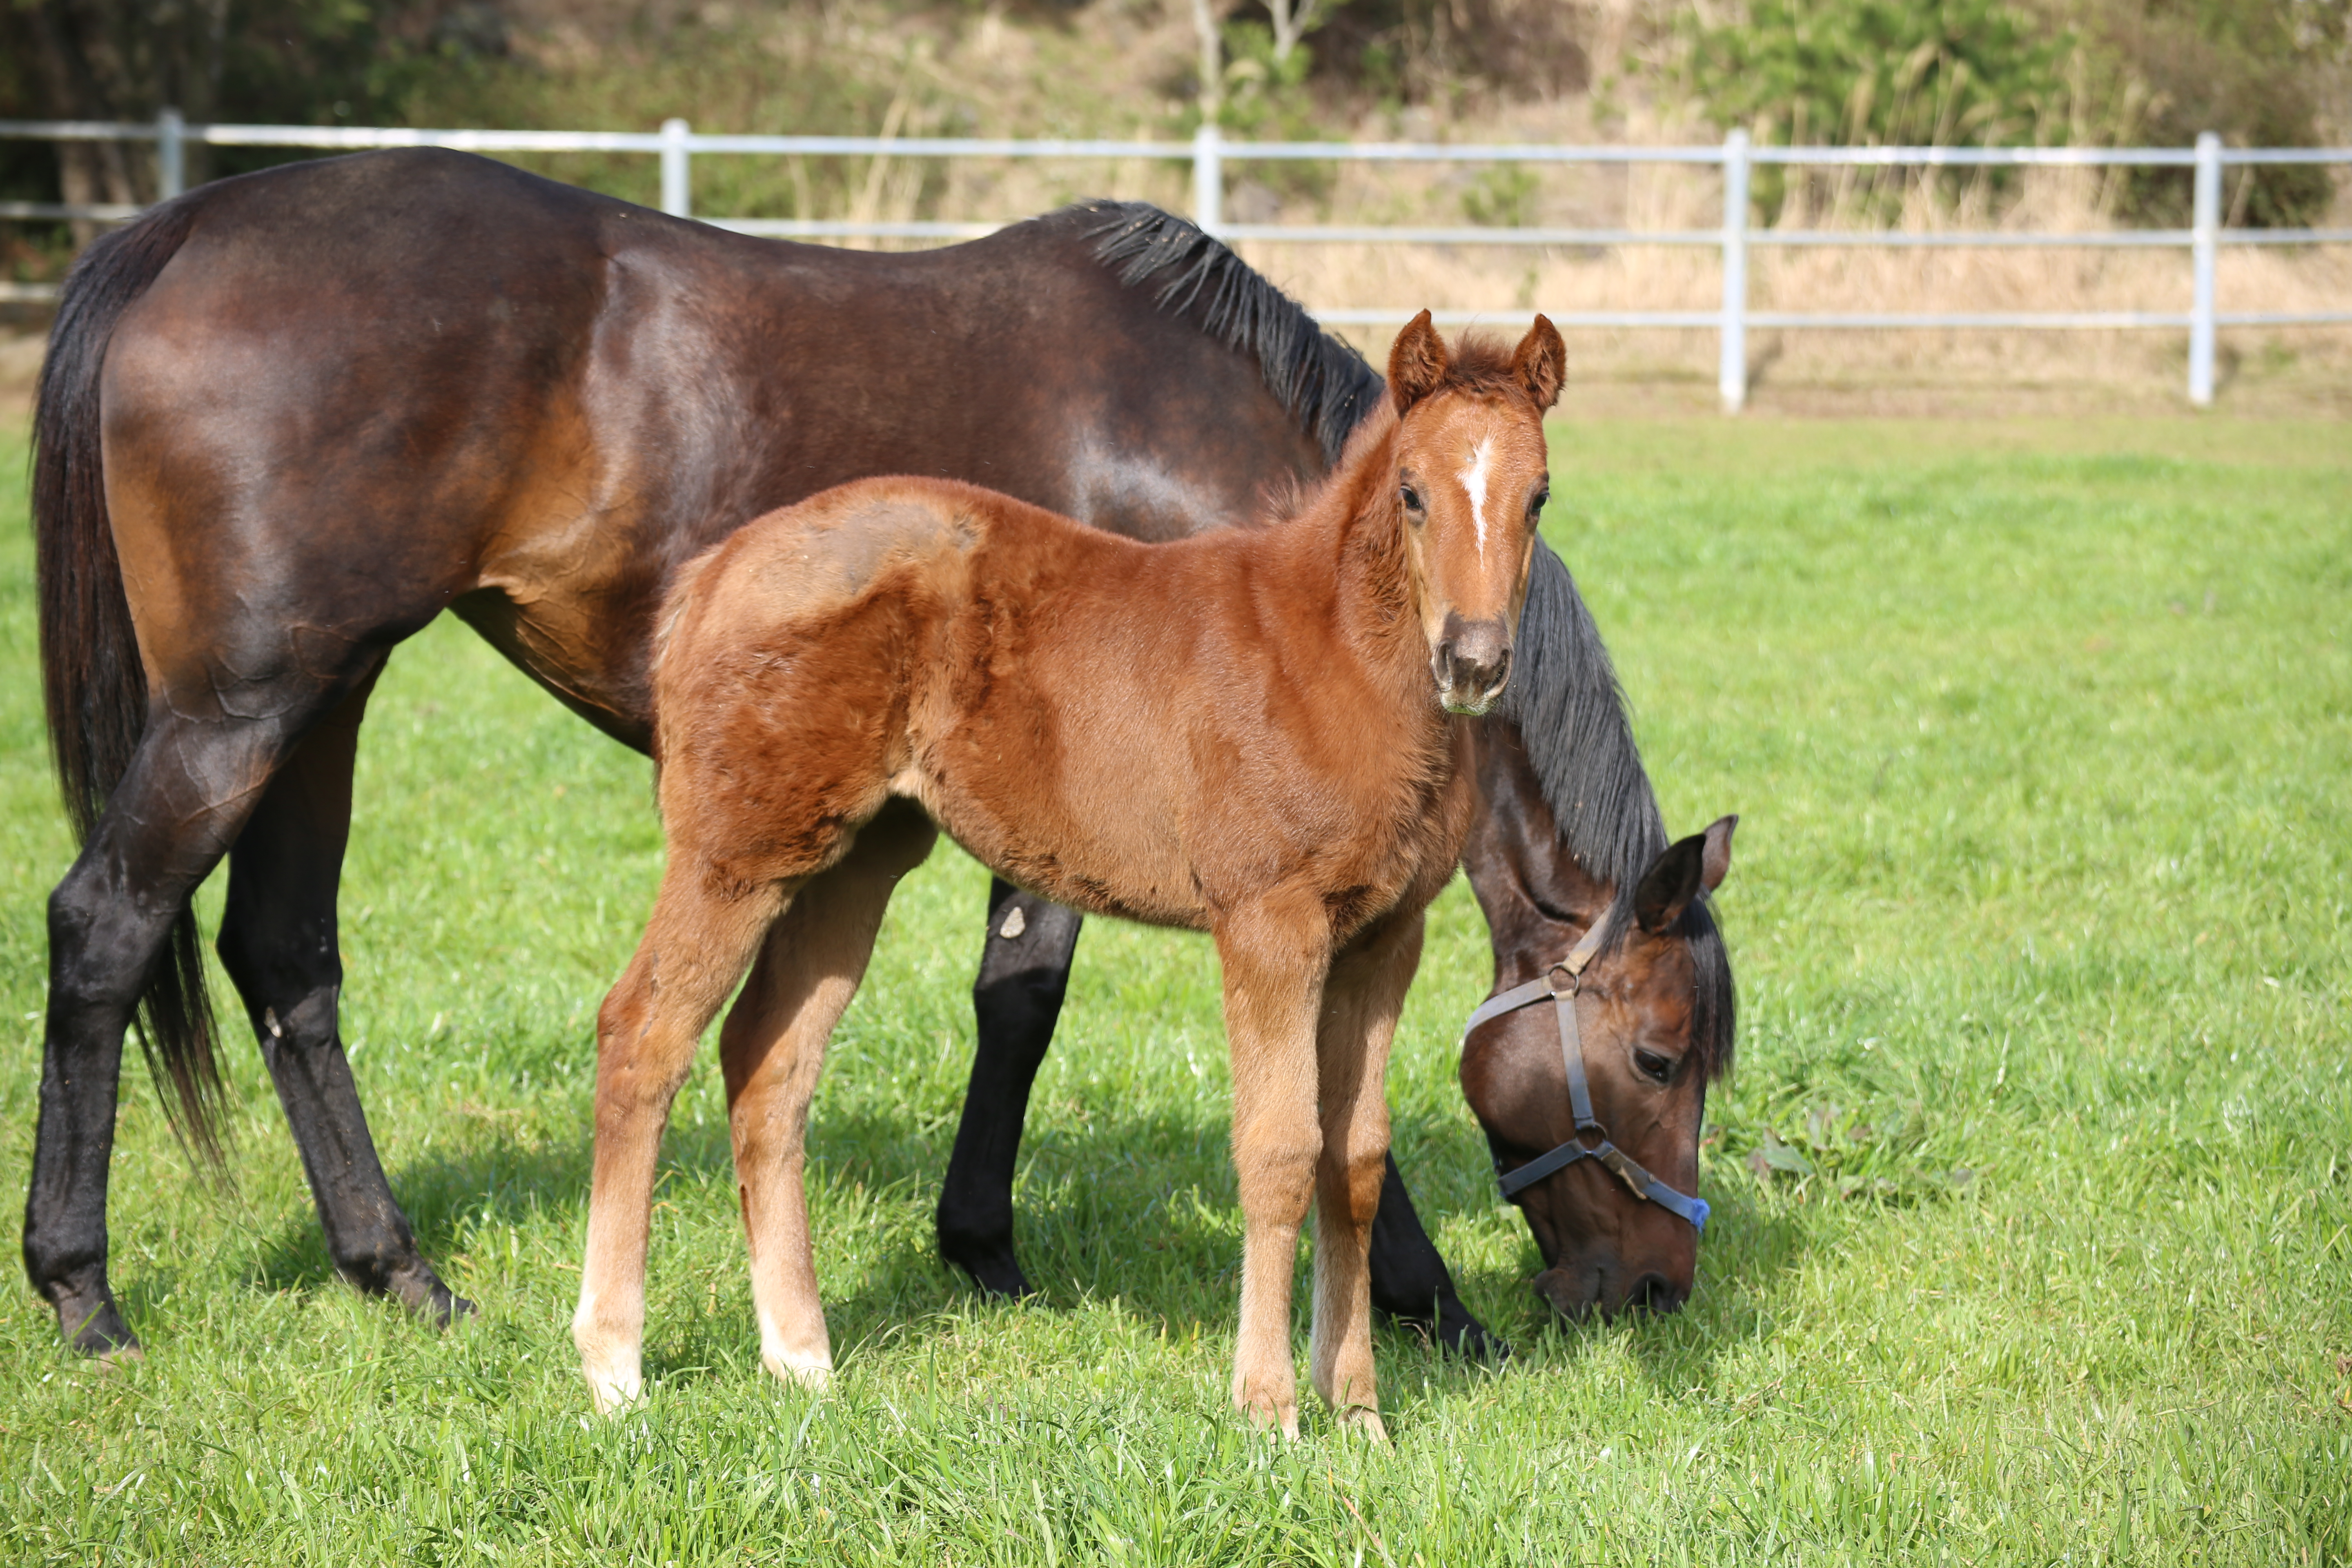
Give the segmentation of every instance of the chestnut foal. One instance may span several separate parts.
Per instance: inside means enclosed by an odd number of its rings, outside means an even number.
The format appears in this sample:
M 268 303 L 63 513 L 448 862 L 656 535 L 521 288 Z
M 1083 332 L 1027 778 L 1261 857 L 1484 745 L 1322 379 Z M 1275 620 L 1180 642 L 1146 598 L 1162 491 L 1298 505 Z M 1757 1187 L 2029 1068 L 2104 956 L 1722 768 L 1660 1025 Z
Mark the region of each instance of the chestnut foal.
M 1342 1424 L 1379 1435 L 1365 1256 L 1390 1139 L 1383 1077 L 1396 1017 L 1418 961 L 1424 909 L 1454 869 L 1475 800 L 1464 715 L 1485 712 L 1504 689 L 1548 477 L 1542 416 L 1559 395 L 1563 344 L 1542 316 L 1514 352 L 1467 344 L 1452 359 L 1425 311 L 1398 337 L 1389 368 L 1390 405 L 1358 430 L 1336 470 L 1288 521 L 1146 547 L 971 485 L 904 477 L 852 482 L 759 519 L 683 568 L 666 603 L 655 680 L 655 744 L 668 860 L 646 935 L 599 1014 L 593 1190 L 575 1338 L 596 1405 L 608 1412 L 639 1394 L 649 1208 L 660 1133 L 698 1037 L 750 968 L 721 1032 L 721 1054 L 764 1364 L 779 1377 L 821 1381 L 833 1363 L 814 1267 L 803 1184 L 805 1120 L 827 1039 L 860 980 L 891 889 L 945 830 L 1002 877 L 1076 908 L 1212 933 L 1220 957 L 1234 1099 L 1233 1141 L 1245 1232 L 1234 1401 L 1258 1422 L 1297 1432 L 1289 1306 L 1295 1244 L 1311 1194 L 1318 1201 L 1311 1376 Z

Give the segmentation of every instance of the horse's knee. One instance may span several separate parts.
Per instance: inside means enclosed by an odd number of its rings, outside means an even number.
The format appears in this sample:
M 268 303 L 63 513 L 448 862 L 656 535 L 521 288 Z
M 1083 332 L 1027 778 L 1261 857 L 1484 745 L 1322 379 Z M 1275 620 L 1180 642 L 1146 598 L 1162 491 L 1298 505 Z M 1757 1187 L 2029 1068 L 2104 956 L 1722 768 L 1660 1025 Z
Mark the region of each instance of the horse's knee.
M 1386 1168 L 1386 1147 L 1374 1148 L 1360 1145 L 1343 1149 L 1327 1149 L 1318 1172 L 1318 1184 L 1325 1213 L 1355 1227 L 1369 1229 L 1378 1211 Z
M 1302 1210 L 1315 1181 L 1322 1149 L 1321 1131 L 1310 1121 L 1297 1127 L 1260 1123 L 1236 1134 L 1234 1156 L 1244 1217 L 1295 1220 Z

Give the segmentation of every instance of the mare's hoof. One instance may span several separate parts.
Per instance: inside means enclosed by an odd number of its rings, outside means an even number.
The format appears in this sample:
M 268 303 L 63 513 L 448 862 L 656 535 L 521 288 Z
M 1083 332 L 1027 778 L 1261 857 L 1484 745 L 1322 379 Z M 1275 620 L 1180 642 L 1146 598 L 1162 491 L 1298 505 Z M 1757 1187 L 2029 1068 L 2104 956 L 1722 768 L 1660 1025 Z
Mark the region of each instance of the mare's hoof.
M 124 1321 L 110 1292 L 101 1290 L 94 1300 L 69 1299 L 57 1304 L 61 1336 L 73 1351 L 110 1364 L 143 1359 L 142 1344 Z
M 474 1302 L 455 1294 L 427 1266 L 420 1262 L 388 1278 L 380 1288 L 436 1330 L 447 1330 L 461 1321 L 479 1315 Z
M 940 1237 L 942 1259 L 965 1272 L 983 1296 L 1006 1300 L 1018 1300 L 1036 1293 L 1018 1263 L 1010 1243 L 978 1243 Z
M 1506 1341 L 1486 1330 L 1478 1321 L 1465 1312 L 1449 1313 L 1441 1316 L 1435 1332 L 1436 1341 L 1447 1352 L 1487 1364 L 1499 1366 L 1512 1358 L 1514 1352 Z
M 1491 1365 L 1501 1365 L 1515 1354 L 1507 1342 L 1486 1328 L 1457 1303 L 1442 1308 L 1436 1319 L 1415 1313 L 1382 1313 L 1388 1322 L 1414 1332 L 1441 1352 Z

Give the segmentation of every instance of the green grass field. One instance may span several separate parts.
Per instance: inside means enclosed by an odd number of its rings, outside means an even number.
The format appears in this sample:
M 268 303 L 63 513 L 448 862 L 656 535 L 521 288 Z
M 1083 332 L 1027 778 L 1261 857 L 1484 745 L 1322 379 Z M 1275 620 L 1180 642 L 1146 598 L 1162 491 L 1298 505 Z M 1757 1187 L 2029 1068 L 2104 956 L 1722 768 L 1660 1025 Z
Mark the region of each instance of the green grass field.
M 1538 1254 L 1491 1188 L 1482 1141 L 1454 1082 L 1453 1029 L 1489 981 L 1483 926 L 1459 882 L 1442 900 L 1391 1075 L 1401 1158 L 1470 1303 L 1520 1350 L 1501 1372 L 1448 1362 L 1397 1332 L 1381 1349 L 1391 1448 L 1374 1451 L 1318 1422 L 1295 1447 L 1252 1435 L 1225 1407 L 1238 1249 L 1213 955 L 1201 938 L 1094 924 L 1029 1125 L 1020 1242 L 1042 1300 L 985 1305 L 933 1258 L 929 1218 L 963 1088 L 984 873 L 948 850 L 906 886 L 818 1099 L 812 1185 L 823 1287 L 843 1372 L 823 1397 L 778 1388 L 760 1373 L 715 1066 L 701 1062 L 674 1119 L 656 1216 L 646 1407 L 614 1423 L 592 1421 L 568 1337 L 585 1204 L 593 1012 L 647 909 L 660 852 L 646 763 L 593 735 L 447 621 L 395 656 L 366 730 L 344 906 L 345 1031 L 388 1167 L 430 1253 L 484 1315 L 444 1338 L 336 1281 L 257 1053 L 233 1047 L 234 1190 L 197 1181 L 133 1055 L 114 1171 L 113 1278 L 149 1357 L 112 1372 L 63 1355 L 46 1306 L 0 1290 L 0 1552 L 12 1561 L 1205 1563 L 2342 1563 L 2352 1560 L 2352 447 L 2345 427 L 2176 421 L 2047 427 L 1702 422 L 1556 428 L 1551 527 L 1613 646 L 1672 829 L 1742 813 L 1735 869 L 1719 900 L 1741 986 L 1740 1067 L 1711 1102 L 1703 1190 L 1716 1208 L 1691 1308 L 1663 1321 L 1558 1325 L 1527 1288 Z M 41 741 L 19 447 L 0 460 L 0 1173 L 19 1183 L 29 1163 L 44 966 L 43 898 L 71 856 Z

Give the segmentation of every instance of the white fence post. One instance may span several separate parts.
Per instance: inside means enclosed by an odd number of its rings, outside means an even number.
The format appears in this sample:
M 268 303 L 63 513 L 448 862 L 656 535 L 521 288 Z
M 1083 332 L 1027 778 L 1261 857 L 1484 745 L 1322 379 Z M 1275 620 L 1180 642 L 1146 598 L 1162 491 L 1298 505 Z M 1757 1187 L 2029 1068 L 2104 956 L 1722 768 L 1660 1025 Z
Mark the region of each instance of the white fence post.
M 1724 412 L 1736 414 L 1743 408 L 1747 388 L 1746 321 L 1748 292 L 1748 213 L 1749 202 L 1750 135 L 1744 128 L 1727 132 L 1723 147 L 1724 216 L 1722 241 L 1722 302 L 1719 389 Z
M 1223 181 L 1220 130 L 1213 121 L 1204 121 L 1196 131 L 1193 141 L 1193 190 L 1195 224 L 1205 233 L 1215 237 L 1222 226 Z
M 2216 268 L 2221 188 L 2221 139 L 2210 132 L 2200 134 L 2196 144 L 2192 237 L 2193 290 L 2189 362 L 2189 399 L 2195 407 L 2210 406 L 2213 399 L 2216 315 Z
M 682 218 L 690 216 L 689 153 L 687 140 L 689 133 L 688 122 L 680 117 L 665 120 L 661 129 L 663 142 L 661 149 L 661 210 L 667 215 Z
M 176 108 L 164 108 L 159 113 L 156 128 L 156 143 L 159 200 L 169 200 L 182 194 L 185 187 L 184 122 L 182 113 Z

